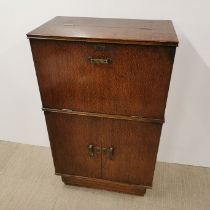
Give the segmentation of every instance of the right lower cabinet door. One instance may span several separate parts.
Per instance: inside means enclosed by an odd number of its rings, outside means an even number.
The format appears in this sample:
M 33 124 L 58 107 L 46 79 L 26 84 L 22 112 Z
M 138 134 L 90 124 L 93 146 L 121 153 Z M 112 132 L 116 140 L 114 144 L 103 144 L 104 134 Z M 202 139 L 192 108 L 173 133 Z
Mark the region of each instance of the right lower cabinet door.
M 162 125 L 157 123 L 149 123 L 133 121 L 123 120 L 103 119 L 103 129 L 107 132 L 104 132 L 102 138 L 102 179 L 133 184 L 143 185 L 148 187 L 152 186 L 152 183 L 155 166 L 156 159 L 161 131 Z

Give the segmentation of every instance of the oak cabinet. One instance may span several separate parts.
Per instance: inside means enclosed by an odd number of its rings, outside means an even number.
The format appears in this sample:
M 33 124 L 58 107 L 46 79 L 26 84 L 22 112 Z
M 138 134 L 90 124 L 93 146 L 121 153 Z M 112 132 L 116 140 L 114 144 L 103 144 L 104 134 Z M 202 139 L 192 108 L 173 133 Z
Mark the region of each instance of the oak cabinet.
M 143 195 L 147 188 L 151 188 L 162 127 L 174 57 L 178 41 L 171 21 L 157 21 L 89 18 L 67 17 L 57 17 L 27 34 L 30 41 L 39 87 L 52 151 L 56 174 L 61 175 L 64 183 L 68 184 L 112 190 Z

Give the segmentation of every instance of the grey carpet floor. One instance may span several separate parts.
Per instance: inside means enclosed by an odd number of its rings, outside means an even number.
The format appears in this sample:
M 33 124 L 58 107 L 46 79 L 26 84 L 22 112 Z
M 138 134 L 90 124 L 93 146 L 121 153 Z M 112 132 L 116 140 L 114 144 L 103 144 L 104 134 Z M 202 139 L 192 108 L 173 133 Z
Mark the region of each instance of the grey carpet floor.
M 64 185 L 59 176 L 54 176 L 54 171 L 51 153 L 49 148 L 0 141 L 0 210 L 170 210 L 174 209 L 179 210 L 189 209 L 190 210 L 210 210 L 210 168 L 197 167 L 157 162 L 153 185 L 153 190 L 147 190 L 146 196 L 142 197 L 120 193 Z

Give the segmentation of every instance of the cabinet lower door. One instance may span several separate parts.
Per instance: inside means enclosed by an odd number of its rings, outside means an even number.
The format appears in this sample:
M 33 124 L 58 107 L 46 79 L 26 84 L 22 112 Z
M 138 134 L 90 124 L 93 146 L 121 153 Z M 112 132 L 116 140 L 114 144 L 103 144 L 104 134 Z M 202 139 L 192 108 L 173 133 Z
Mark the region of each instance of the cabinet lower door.
M 55 172 L 58 174 L 64 174 L 82 176 L 98 178 L 101 178 L 101 153 L 94 152 L 92 157 L 92 149 L 87 147 L 91 145 L 96 148 L 101 146 L 100 132 L 99 121 L 101 120 L 100 118 L 86 117 L 57 113 L 49 112 L 45 112 L 45 114 L 48 131 L 52 152 L 55 168 Z
M 83 116 L 59 113 L 45 112 L 46 119 L 56 174 L 73 175 L 96 178 L 118 182 L 147 186 L 151 186 L 153 177 L 161 130 L 161 125 L 154 123 L 146 123 L 128 120 L 114 119 L 95 117 Z
M 156 157 L 158 149 L 161 130 L 162 125 L 151 123 L 142 123 L 134 121 L 121 120 L 103 119 L 103 129 L 107 131 L 103 133 L 105 134 L 102 139 L 102 144 L 106 151 L 102 153 L 102 178 L 108 180 L 119 182 L 123 182 L 131 184 L 137 184 L 147 186 L 152 186 L 152 181 L 155 167 Z

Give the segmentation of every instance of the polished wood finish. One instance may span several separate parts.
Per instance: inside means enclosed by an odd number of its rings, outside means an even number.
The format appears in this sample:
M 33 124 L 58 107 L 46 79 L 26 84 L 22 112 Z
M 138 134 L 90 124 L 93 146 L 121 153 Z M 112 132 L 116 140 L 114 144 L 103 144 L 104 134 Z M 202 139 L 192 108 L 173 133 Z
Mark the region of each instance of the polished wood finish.
M 66 17 L 57 17 L 27 34 L 30 42 L 47 126 L 55 169 L 55 173 L 62 176 L 63 182 L 67 184 L 83 186 L 141 195 L 145 193 L 147 188 L 151 188 L 160 138 L 172 70 L 176 48 L 178 41 L 171 21 L 134 20 Z
M 175 49 L 174 47 L 121 45 L 105 44 L 103 50 L 100 50 L 100 45 L 91 43 L 72 42 L 45 40 L 41 40 L 31 39 L 31 44 L 35 66 L 39 70 L 37 73 L 43 105 L 45 107 L 61 109 L 70 109 L 74 110 L 119 115 L 131 115 L 136 116 L 158 118 L 163 119 L 172 68 Z M 87 59 L 90 57 L 103 58 L 107 57 L 112 58 L 112 64 L 93 64 Z
M 44 39 L 76 41 L 97 42 L 109 43 L 130 44 L 153 45 L 161 45 L 178 46 L 178 40 L 171 21 L 169 20 L 147 20 L 123 19 L 101 18 L 72 17 L 60 17 L 58 16 L 32 31 L 27 34 L 28 38 Z
M 66 174 L 71 174 L 83 176 L 88 176 L 96 178 L 101 178 L 101 153 L 96 153 L 93 158 L 88 156 L 88 144 L 91 144 L 95 146 L 101 146 L 100 136 L 104 133 L 100 131 L 100 123 L 99 125 L 100 118 L 91 118 L 93 117 L 86 118 L 55 113 L 45 112 L 45 114 L 49 136 L 55 168 L 55 173 Z
M 157 152 L 162 125 L 155 123 L 142 123 L 134 121 L 120 120 L 115 120 L 107 118 L 99 118 L 95 117 L 71 115 L 45 111 L 45 115 L 49 134 L 56 173 L 76 175 L 99 178 L 125 183 L 137 184 L 151 187 L 154 171 Z M 109 159 L 107 154 L 102 151 L 98 152 L 96 150 L 93 157 L 89 157 L 87 146 L 89 143 L 95 147 L 106 148 L 113 146 L 114 150 L 112 160 Z
M 132 194 L 143 196 L 146 192 L 146 187 L 138 185 L 130 184 L 123 183 L 110 181 L 101 179 L 97 179 L 93 178 L 76 176 L 70 175 L 61 175 L 62 179 L 62 181 L 66 184 L 78 186 L 83 186 L 91 188 L 103 189 L 105 190 L 114 191 Z
M 129 122 L 124 120 L 120 120 L 103 119 L 103 135 L 101 139 L 102 141 L 102 147 L 113 147 L 114 151 L 113 154 L 113 158 L 111 161 L 107 156 L 107 154 L 102 154 L 102 178 L 107 180 L 111 180 L 124 183 L 137 184 L 151 187 L 152 183 L 155 166 L 156 159 L 160 136 L 162 125 L 158 124 L 146 123 L 135 122 L 133 121 Z

